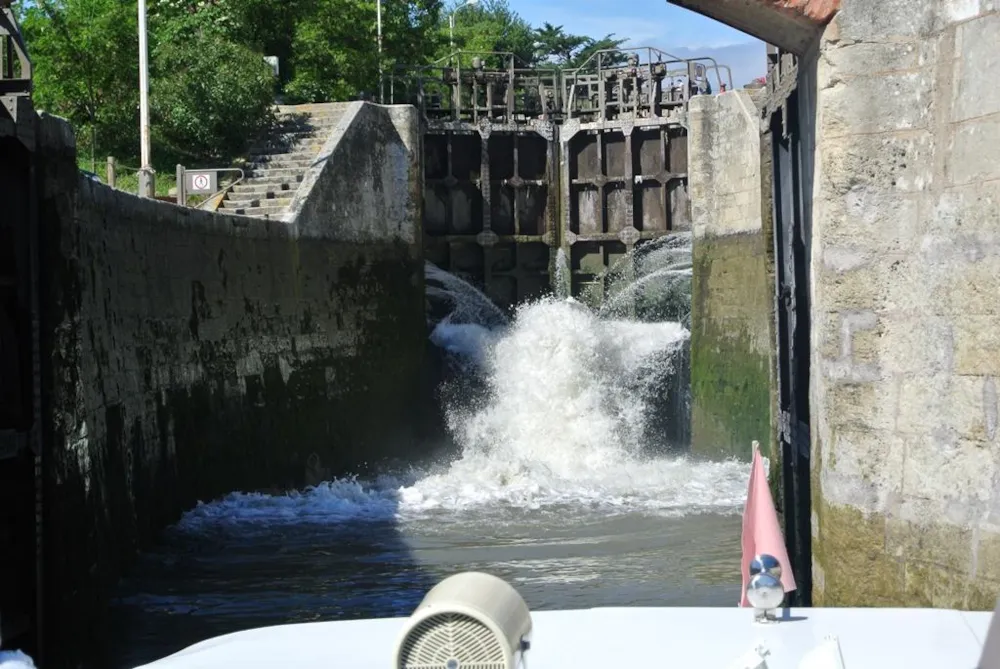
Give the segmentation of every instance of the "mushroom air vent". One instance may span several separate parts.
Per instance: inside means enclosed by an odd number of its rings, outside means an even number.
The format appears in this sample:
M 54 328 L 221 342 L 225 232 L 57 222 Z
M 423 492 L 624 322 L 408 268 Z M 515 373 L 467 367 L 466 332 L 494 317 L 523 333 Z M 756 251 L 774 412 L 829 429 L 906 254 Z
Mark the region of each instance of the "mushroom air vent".
M 445 579 L 430 591 L 407 622 L 395 652 L 394 669 L 517 669 L 527 647 L 531 626 L 530 612 L 523 600 L 513 587 L 497 577 L 477 572 L 466 572 Z

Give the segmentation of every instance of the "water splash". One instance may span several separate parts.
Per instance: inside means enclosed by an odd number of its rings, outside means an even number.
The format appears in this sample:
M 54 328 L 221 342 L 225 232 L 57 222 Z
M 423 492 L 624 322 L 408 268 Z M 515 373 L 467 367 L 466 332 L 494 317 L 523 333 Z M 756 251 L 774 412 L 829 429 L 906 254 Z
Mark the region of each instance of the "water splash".
M 590 504 L 687 512 L 695 509 L 731 507 L 743 498 L 746 466 L 735 463 L 699 463 L 686 458 L 658 458 L 650 454 L 663 426 L 661 394 L 684 356 L 689 333 L 680 320 L 690 309 L 691 237 L 685 233 L 668 235 L 639 247 L 598 278 L 602 293 L 596 310 L 569 297 L 571 267 L 561 249 L 555 257 L 554 296 L 520 305 L 510 323 L 499 329 L 456 327 L 446 318 L 431 337 L 436 343 L 475 361 L 486 381 L 486 393 L 478 397 L 456 394 L 446 408 L 448 427 L 461 449 L 461 455 L 447 470 L 421 478 L 400 490 L 405 508 L 479 508 L 497 504 L 533 508 L 555 505 Z M 463 300 L 480 298 L 470 287 L 455 292 L 461 314 L 483 311 L 481 307 L 461 305 Z M 647 321 L 634 318 L 636 302 Z
M 186 515 L 180 527 L 195 531 L 225 526 L 431 518 L 444 523 L 473 513 L 478 522 L 506 522 L 506 514 L 541 509 L 564 515 L 568 510 L 586 508 L 611 513 L 682 515 L 701 512 L 736 513 L 745 496 L 747 470 L 744 462 L 701 462 L 690 458 L 656 456 L 649 447 L 663 427 L 658 395 L 682 358 L 690 334 L 679 318 L 665 319 L 690 299 L 690 235 L 670 235 L 642 246 L 602 275 L 603 293 L 596 310 L 569 297 L 569 266 L 564 253 L 555 257 L 556 295 L 519 306 L 511 319 L 470 283 L 427 263 L 428 300 L 435 304 L 431 342 L 469 364 L 468 371 L 484 379 L 485 391 L 445 393 L 447 424 L 461 451 L 457 458 L 432 470 L 414 470 L 373 480 L 339 479 L 303 491 L 277 496 L 236 493 L 215 503 L 202 505 Z M 629 297 L 638 303 L 638 311 L 654 323 L 627 317 Z
M 444 322 L 455 325 L 475 325 L 487 328 L 496 328 L 505 326 L 509 320 L 506 314 L 478 289 L 462 279 L 439 268 L 431 262 L 425 262 L 425 293 L 429 306 L 428 311 L 433 321 Z
M 595 306 L 602 318 L 634 319 L 657 322 L 675 321 L 690 326 L 690 312 L 692 259 L 690 233 L 683 232 L 665 235 L 635 248 L 631 254 L 626 254 L 595 280 L 581 299 Z
M 486 355 L 489 395 L 483 404 L 448 408 L 449 425 L 465 454 L 494 460 L 508 475 L 538 465 L 559 476 L 570 478 L 586 470 L 604 467 L 641 454 L 653 381 L 672 372 L 673 352 L 689 335 L 678 323 L 642 323 L 603 320 L 577 301 L 548 298 L 519 307 L 511 329 L 498 338 Z

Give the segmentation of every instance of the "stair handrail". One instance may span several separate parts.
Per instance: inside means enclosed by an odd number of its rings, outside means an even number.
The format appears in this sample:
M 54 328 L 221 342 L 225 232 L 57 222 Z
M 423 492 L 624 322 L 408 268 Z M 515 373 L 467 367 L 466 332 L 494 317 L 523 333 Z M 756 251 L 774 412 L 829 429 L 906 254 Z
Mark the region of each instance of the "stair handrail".
M 215 172 L 239 172 L 239 177 L 228 185 L 207 197 L 206 199 L 193 208 L 201 210 L 206 203 L 215 202 L 215 206 L 207 211 L 217 211 L 219 206 L 224 199 L 226 194 L 233 188 L 245 180 L 245 171 L 241 168 L 216 168 Z

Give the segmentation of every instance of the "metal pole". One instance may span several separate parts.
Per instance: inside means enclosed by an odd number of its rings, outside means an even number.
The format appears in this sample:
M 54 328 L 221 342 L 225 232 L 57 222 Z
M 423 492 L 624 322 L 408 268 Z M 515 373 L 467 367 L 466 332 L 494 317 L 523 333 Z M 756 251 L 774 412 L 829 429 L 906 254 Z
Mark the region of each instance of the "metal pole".
M 187 199 L 185 177 L 185 169 L 183 165 L 177 163 L 175 170 L 177 186 L 176 187 L 176 203 L 181 206 L 187 206 Z
M 384 100 L 383 92 L 384 88 L 383 80 L 382 43 L 382 4 L 381 0 L 376 0 L 377 18 L 377 40 L 378 60 L 379 82 L 379 102 L 383 104 Z
M 140 150 L 141 154 L 139 194 L 140 197 L 152 197 L 154 192 L 152 170 L 150 166 L 150 134 L 148 88 L 148 56 L 146 12 L 146 0 L 138 0 L 139 62 L 140 96 Z
M 449 15 L 450 48 L 453 53 L 455 47 L 454 42 L 455 14 L 464 7 L 477 5 L 479 0 L 464 0 L 466 1 L 453 9 Z

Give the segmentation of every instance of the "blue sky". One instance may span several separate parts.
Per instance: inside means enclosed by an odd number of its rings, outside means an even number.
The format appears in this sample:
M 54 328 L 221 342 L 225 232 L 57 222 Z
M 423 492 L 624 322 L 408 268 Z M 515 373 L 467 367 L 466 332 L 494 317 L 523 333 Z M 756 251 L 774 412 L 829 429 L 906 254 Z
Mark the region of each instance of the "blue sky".
M 628 38 L 631 46 L 654 46 L 681 57 L 710 56 L 732 68 L 735 86 L 741 87 L 754 78 L 765 74 L 765 46 L 761 41 L 706 17 L 670 4 L 664 0 L 630 0 L 623 2 L 612 0 L 508 0 L 510 7 L 535 27 L 547 22 L 562 26 L 567 33 L 600 37 L 611 32 L 620 38 Z

